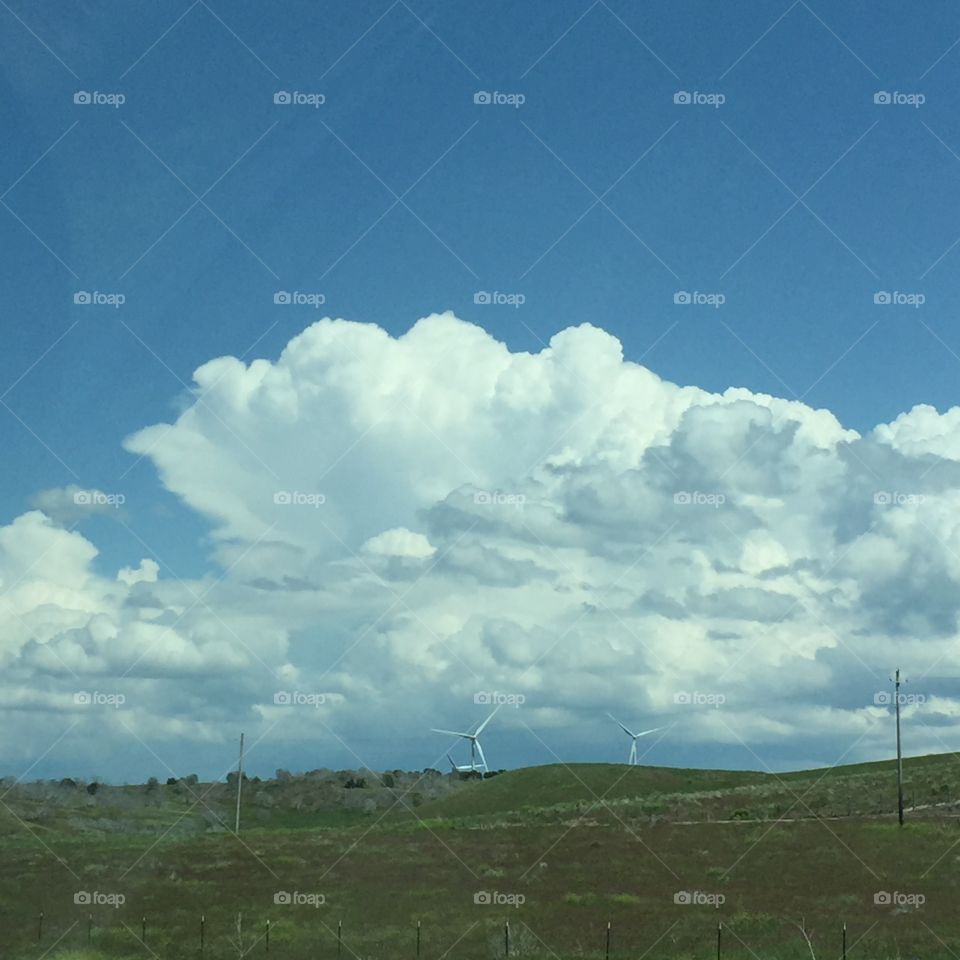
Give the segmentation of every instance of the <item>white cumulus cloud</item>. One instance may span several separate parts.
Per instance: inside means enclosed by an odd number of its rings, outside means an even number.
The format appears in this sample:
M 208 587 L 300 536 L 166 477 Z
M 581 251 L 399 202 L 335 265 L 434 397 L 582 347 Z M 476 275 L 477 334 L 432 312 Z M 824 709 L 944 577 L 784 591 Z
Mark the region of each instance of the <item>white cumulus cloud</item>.
M 736 387 L 719 394 L 670 383 L 623 357 L 619 341 L 589 323 L 565 329 L 537 354 L 514 353 L 486 332 L 447 313 L 424 318 L 399 338 L 371 325 L 325 318 L 291 340 L 276 361 L 217 358 L 196 370 L 194 397 L 173 424 L 149 425 L 126 440 L 126 449 L 153 462 L 163 485 L 211 524 L 217 567 L 197 582 L 171 581 L 150 557 L 107 578 L 94 572 L 95 546 L 79 534 L 62 530 L 62 496 L 42 495 L 35 510 L 0 528 L 0 619 L 10 687 L 28 682 L 48 692 L 90 682 L 130 686 L 128 721 L 137 730 L 201 741 L 229 737 L 242 720 L 272 737 L 295 740 L 334 729 L 360 759 L 386 723 L 408 738 L 393 765 L 434 763 L 444 750 L 424 729 L 479 720 L 478 691 L 522 692 L 526 705 L 497 719 L 518 763 L 539 719 L 543 739 L 562 754 L 569 730 L 589 728 L 594 759 L 621 754 L 603 714 L 669 719 L 671 741 L 709 760 L 711 744 L 742 744 L 749 754 L 858 759 L 887 752 L 887 711 L 873 704 L 895 663 L 910 664 L 916 682 L 960 668 L 960 412 L 918 407 L 862 436 L 828 412 Z M 942 689 L 928 712 L 917 706 L 927 750 L 946 739 L 959 710 Z M 306 709 L 273 701 L 275 691 L 325 694 Z

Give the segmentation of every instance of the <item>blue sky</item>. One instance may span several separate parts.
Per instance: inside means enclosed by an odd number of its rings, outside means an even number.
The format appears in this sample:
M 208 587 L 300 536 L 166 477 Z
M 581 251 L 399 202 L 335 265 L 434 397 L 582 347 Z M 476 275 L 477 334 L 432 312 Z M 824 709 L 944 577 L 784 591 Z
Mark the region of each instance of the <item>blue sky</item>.
M 208 536 L 218 523 L 162 478 L 159 461 L 124 450 L 126 437 L 188 409 L 193 372 L 214 357 L 275 360 L 288 342 L 321 315 L 376 324 L 396 338 L 426 315 L 450 310 L 516 352 L 539 352 L 565 328 L 589 322 L 621 341 L 624 356 L 671 382 L 717 393 L 734 386 L 830 410 L 843 426 L 863 434 L 921 403 L 945 411 L 955 404 L 960 345 L 956 332 L 960 131 L 955 92 L 960 74 L 960 19 L 953 4 L 863 4 L 559 1 L 538 5 L 411 0 L 317 4 L 91 2 L 42 8 L 12 0 L 0 10 L 4 71 L 1 235 L 6 337 L 0 357 L 1 427 L 7 466 L 0 477 L 5 524 L 29 508 L 38 491 L 74 485 L 125 494 L 122 513 L 89 517 L 83 529 L 101 552 L 93 566 L 101 575 L 155 556 L 165 575 L 192 579 L 223 569 Z M 280 290 L 324 295 L 324 307 L 273 304 Z M 74 304 L 77 290 L 123 295 L 123 306 Z M 678 290 L 723 296 L 722 306 L 674 304 Z M 277 91 L 324 95 L 322 105 L 273 103 Z M 74 103 L 77 91 L 123 96 L 122 105 Z M 475 303 L 479 290 L 519 296 L 520 305 Z M 897 292 L 923 304 L 875 304 L 878 291 Z M 474 103 L 478 91 L 496 92 L 523 103 Z M 679 90 L 724 102 L 675 104 Z

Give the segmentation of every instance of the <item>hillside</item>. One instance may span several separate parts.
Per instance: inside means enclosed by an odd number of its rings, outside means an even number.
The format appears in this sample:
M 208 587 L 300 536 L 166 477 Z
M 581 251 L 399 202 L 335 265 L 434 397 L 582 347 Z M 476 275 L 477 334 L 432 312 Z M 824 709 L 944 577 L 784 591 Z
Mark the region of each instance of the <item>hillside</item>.
M 240 837 L 231 833 L 233 785 L 189 782 L 89 789 L 71 784 L 23 784 L 6 794 L 0 824 L 0 921 L 5 931 L 4 955 L 19 960 L 125 960 L 141 956 L 186 960 L 199 956 L 200 917 L 205 917 L 205 955 L 213 960 L 265 953 L 268 928 L 272 953 L 293 960 L 332 956 L 385 960 L 415 953 L 417 923 L 422 923 L 423 960 L 453 956 L 473 960 L 504 956 L 505 921 L 509 921 L 510 957 L 531 960 L 602 960 L 607 922 L 613 926 L 610 960 L 626 960 L 652 951 L 665 960 L 712 955 L 718 920 L 727 932 L 722 960 L 806 960 L 837 955 L 841 923 L 849 925 L 852 960 L 921 956 L 928 960 L 949 960 L 960 954 L 955 799 L 960 791 L 960 766 L 946 754 L 906 760 L 907 799 L 918 804 L 902 830 L 896 826 L 895 765 L 885 762 L 781 775 L 602 764 L 553 765 L 510 771 L 481 782 L 435 773 L 318 772 L 249 784 Z M 803 917 L 810 947 L 797 928 Z M 342 921 L 343 949 L 336 942 Z
M 705 770 L 608 764 L 555 764 L 507 771 L 492 779 L 467 783 L 463 789 L 420 805 L 417 816 L 446 819 L 503 816 L 566 815 L 574 808 L 614 806 L 625 815 L 659 816 L 674 820 L 773 819 L 784 817 L 834 817 L 889 814 L 896 811 L 895 763 L 891 760 L 777 774 L 748 771 Z M 906 806 L 948 806 L 960 798 L 960 767 L 952 754 L 908 758 L 904 760 L 905 802 Z
M 601 797 L 609 801 L 663 794 L 679 794 L 706 791 L 725 791 L 762 782 L 769 775 L 753 772 L 638 766 L 632 767 L 621 764 L 586 763 L 582 764 L 553 764 L 507 771 L 487 780 L 473 782 L 454 794 L 423 804 L 417 811 L 419 815 L 447 817 L 477 816 L 591 801 Z
M 435 772 L 317 771 L 246 783 L 242 819 L 246 828 L 307 830 L 420 821 L 462 821 L 507 819 L 511 822 L 561 820 L 606 806 L 623 819 L 654 819 L 678 821 L 763 820 L 780 818 L 837 817 L 892 814 L 896 809 L 895 766 L 891 760 L 781 774 L 609 764 L 555 764 L 511 770 L 480 781 Z M 0 835 L 24 842 L 24 824 L 70 837 L 116 833 L 185 836 L 229 831 L 233 822 L 235 795 L 234 783 L 199 783 L 188 778 L 173 783 L 119 786 L 81 784 L 71 781 L 6 784 L 4 809 L 0 809 Z M 960 768 L 953 755 L 932 755 L 904 760 L 906 806 L 931 806 L 946 812 L 960 796 Z

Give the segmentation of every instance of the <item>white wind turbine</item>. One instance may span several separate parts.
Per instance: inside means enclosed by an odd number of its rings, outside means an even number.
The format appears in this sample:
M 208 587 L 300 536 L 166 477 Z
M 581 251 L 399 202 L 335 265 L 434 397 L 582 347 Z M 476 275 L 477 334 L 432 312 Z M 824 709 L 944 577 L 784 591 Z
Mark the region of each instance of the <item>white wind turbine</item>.
M 637 739 L 662 730 L 666 727 L 658 727 L 636 733 L 627 728 L 624 724 L 608 713 L 607 715 L 631 738 L 631 745 L 627 763 L 631 765 L 637 765 Z
M 475 772 L 479 771 L 488 772 L 488 766 L 479 740 L 479 736 L 499 709 L 499 705 L 476 729 L 473 733 L 462 732 L 432 728 L 432 732 L 446 734 L 468 740 L 470 744 L 470 764 L 458 765 L 451 761 L 455 769 L 460 772 Z M 476 763 L 478 755 L 480 763 Z

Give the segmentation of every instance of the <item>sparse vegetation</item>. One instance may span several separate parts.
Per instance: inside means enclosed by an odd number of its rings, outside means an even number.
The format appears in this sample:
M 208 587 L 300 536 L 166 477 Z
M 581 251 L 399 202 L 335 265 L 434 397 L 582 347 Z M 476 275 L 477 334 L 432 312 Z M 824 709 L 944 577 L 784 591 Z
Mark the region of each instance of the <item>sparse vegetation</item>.
M 265 922 L 271 920 L 271 952 L 290 960 L 335 956 L 337 921 L 343 921 L 344 958 L 413 957 L 416 920 L 422 921 L 423 960 L 435 960 L 455 945 L 458 958 L 484 960 L 504 949 L 503 924 L 509 920 L 511 957 L 603 959 L 606 922 L 611 922 L 611 960 L 628 960 L 647 951 L 669 960 L 713 955 L 717 921 L 724 922 L 723 960 L 807 960 L 839 954 L 840 923 L 848 922 L 850 960 L 921 956 L 926 960 L 944 960 L 960 948 L 960 923 L 954 915 L 960 823 L 945 796 L 957 796 L 952 757 L 909 759 L 906 768 L 912 792 L 925 804 L 901 831 L 891 817 L 895 802 L 891 763 L 785 775 L 597 765 L 551 766 L 510 772 L 480 781 L 433 773 L 316 770 L 245 785 L 242 835 L 232 836 L 233 788 L 179 777 L 173 783 L 124 787 L 64 780 L 12 786 L 0 811 L 0 917 L 10 958 L 35 960 L 61 938 L 48 956 L 62 960 L 116 960 L 154 955 L 165 960 L 197 956 L 200 913 L 206 917 L 206 956 L 216 960 L 264 948 Z M 74 903 L 77 893 L 123 896 L 120 904 Z M 880 891 L 920 894 L 924 900 L 876 904 Z M 683 892 L 715 898 L 710 904 L 676 902 Z M 139 942 L 141 916 L 147 918 L 147 948 Z M 44 911 L 43 939 L 37 943 L 37 915 Z M 304 902 L 277 902 L 283 892 Z M 87 914 L 94 918 L 87 951 Z

